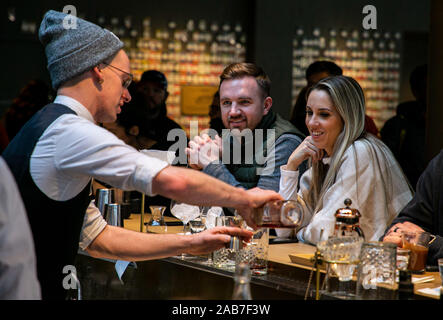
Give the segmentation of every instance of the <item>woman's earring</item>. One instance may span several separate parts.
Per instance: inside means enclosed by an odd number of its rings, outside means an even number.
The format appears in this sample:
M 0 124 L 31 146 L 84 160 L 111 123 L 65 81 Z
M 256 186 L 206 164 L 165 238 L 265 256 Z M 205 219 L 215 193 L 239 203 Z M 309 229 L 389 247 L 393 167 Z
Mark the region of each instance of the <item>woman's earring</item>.
M 104 79 L 99 79 L 98 83 L 99 81 L 99 84 L 102 84 L 104 81 Z

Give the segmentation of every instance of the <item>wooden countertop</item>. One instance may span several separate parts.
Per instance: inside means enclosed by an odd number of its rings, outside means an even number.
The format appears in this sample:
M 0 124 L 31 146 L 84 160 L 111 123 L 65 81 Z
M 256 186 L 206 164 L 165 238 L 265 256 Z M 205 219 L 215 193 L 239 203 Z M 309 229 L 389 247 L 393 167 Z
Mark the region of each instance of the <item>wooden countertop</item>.
M 140 220 L 141 214 L 131 214 L 129 218 L 130 219 L 124 219 L 124 228 L 129 229 L 135 231 L 140 231 Z M 183 232 L 183 226 L 168 226 L 167 229 L 168 230 L 164 233 L 178 233 Z M 166 223 L 167 222 L 180 222 L 180 220 L 176 218 L 167 216 L 164 217 Z M 149 213 L 145 213 L 144 216 L 144 222 L 146 223 L 150 220 L 151 214 Z M 146 227 L 143 223 L 143 232 L 146 232 Z
M 287 243 L 285 244 L 273 244 L 269 246 L 269 251 L 268 260 L 272 262 L 303 269 L 311 270 L 312 263 L 308 260 L 315 253 L 315 246 L 299 243 Z M 424 288 L 437 288 L 442 284 L 439 272 L 426 272 L 421 275 L 413 275 L 413 280 L 430 276 L 433 276 L 433 280 L 428 282 L 414 284 L 414 290 L 415 294 L 431 298 L 438 299 L 438 297 L 436 296 L 417 291 Z M 140 231 L 140 214 L 131 214 L 130 218 L 124 220 L 124 227 L 134 231 Z M 167 233 L 176 233 L 183 232 L 183 226 L 167 226 Z M 180 222 L 177 218 L 165 216 L 165 222 Z M 148 222 L 151 214 L 145 213 L 144 216 L 144 222 Z M 146 227 L 143 223 L 143 232 L 146 232 Z

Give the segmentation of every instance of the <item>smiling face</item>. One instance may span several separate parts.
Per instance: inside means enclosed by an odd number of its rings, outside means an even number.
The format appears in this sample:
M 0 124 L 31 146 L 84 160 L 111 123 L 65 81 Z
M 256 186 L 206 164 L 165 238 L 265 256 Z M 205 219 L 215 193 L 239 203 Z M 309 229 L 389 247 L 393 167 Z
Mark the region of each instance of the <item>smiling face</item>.
M 327 92 L 322 90 L 313 90 L 309 95 L 306 108 L 306 118 L 305 123 L 316 146 L 321 149 L 323 148 L 330 157 L 335 143 L 338 136 L 343 129 L 343 121 L 332 102 L 331 98 Z
M 241 78 L 237 78 L 230 80 L 225 80 L 221 83 L 220 90 L 220 104 L 223 123 L 226 128 L 233 129 L 237 129 L 241 131 L 247 128 L 253 130 L 255 129 L 262 119 L 269 111 L 272 105 L 272 98 L 268 96 L 269 97 L 263 98 L 263 93 L 254 77 L 250 76 L 246 76 Z

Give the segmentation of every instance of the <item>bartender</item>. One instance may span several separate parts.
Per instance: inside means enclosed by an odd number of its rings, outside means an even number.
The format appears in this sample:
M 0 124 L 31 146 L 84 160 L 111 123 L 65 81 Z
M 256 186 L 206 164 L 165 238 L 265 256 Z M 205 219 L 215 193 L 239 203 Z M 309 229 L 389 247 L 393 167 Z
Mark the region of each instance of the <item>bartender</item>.
M 128 57 L 122 49 L 124 44 L 112 33 L 90 22 L 51 10 L 45 14 L 39 30 L 39 38 L 45 48 L 52 85 L 57 92 L 56 100 L 42 109 L 24 126 L 2 155 L 13 173 L 25 205 L 34 239 L 37 261 L 37 272 L 41 287 L 43 299 L 63 299 L 67 295 L 62 285 L 64 266 L 73 265 L 79 245 L 92 256 L 133 261 L 162 258 L 182 253 L 197 254 L 208 253 L 224 246 L 230 239 L 230 235 L 248 239 L 252 233 L 236 228 L 216 228 L 191 236 L 170 234 L 160 235 L 145 234 L 107 225 L 97 208 L 91 203 L 90 192 L 91 179 L 95 178 L 122 190 L 135 190 L 150 195 L 158 194 L 191 204 L 235 207 L 246 220 L 252 224 L 250 216 L 253 208 L 261 206 L 268 201 L 282 198 L 276 192 L 257 189 L 246 191 L 229 185 L 197 171 L 170 166 L 165 162 L 140 153 L 95 123 L 114 122 L 123 105 L 132 99 L 127 89 L 132 79 Z M 64 20 L 75 18 L 75 28 L 66 24 Z

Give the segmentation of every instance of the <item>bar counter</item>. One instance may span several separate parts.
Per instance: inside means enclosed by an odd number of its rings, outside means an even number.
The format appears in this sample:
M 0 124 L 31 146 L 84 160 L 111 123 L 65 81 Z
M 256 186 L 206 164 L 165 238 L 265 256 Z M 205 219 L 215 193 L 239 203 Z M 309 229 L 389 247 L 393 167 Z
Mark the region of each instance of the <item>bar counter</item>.
M 189 256 L 183 259 L 179 256 L 156 260 L 132 263 L 128 266 L 120 281 L 115 268 L 115 261 L 106 259 L 98 259 L 90 257 L 86 253 L 79 251 L 76 262 L 77 273 L 80 280 L 82 299 L 167 299 L 171 300 L 176 299 L 222 300 L 231 299 L 234 286 L 233 272 L 212 267 L 207 261 L 207 257 Z M 251 291 L 253 299 L 278 300 L 292 300 L 315 299 L 316 279 L 316 273 L 309 264 L 309 259 L 302 259 L 315 251 L 315 247 L 297 243 L 286 243 L 282 244 L 270 244 L 269 250 L 268 274 L 264 276 L 252 276 L 251 283 Z M 414 285 L 415 292 L 414 299 L 438 299 L 438 297 L 418 292 L 417 289 L 438 287 L 441 283 L 439 272 L 427 272 L 419 277 L 433 275 L 435 281 Z M 124 223 L 125 228 L 140 232 L 140 214 L 133 214 Z M 168 233 L 176 233 L 182 230 L 182 226 L 168 226 Z M 322 292 L 321 299 L 337 299 Z M 302 258 L 299 264 L 297 259 L 292 260 L 290 256 L 295 254 Z M 325 273 L 321 269 L 320 278 L 322 284 Z M 178 221 L 174 218 L 165 217 L 167 221 Z M 149 215 L 145 215 L 145 221 L 149 220 Z

